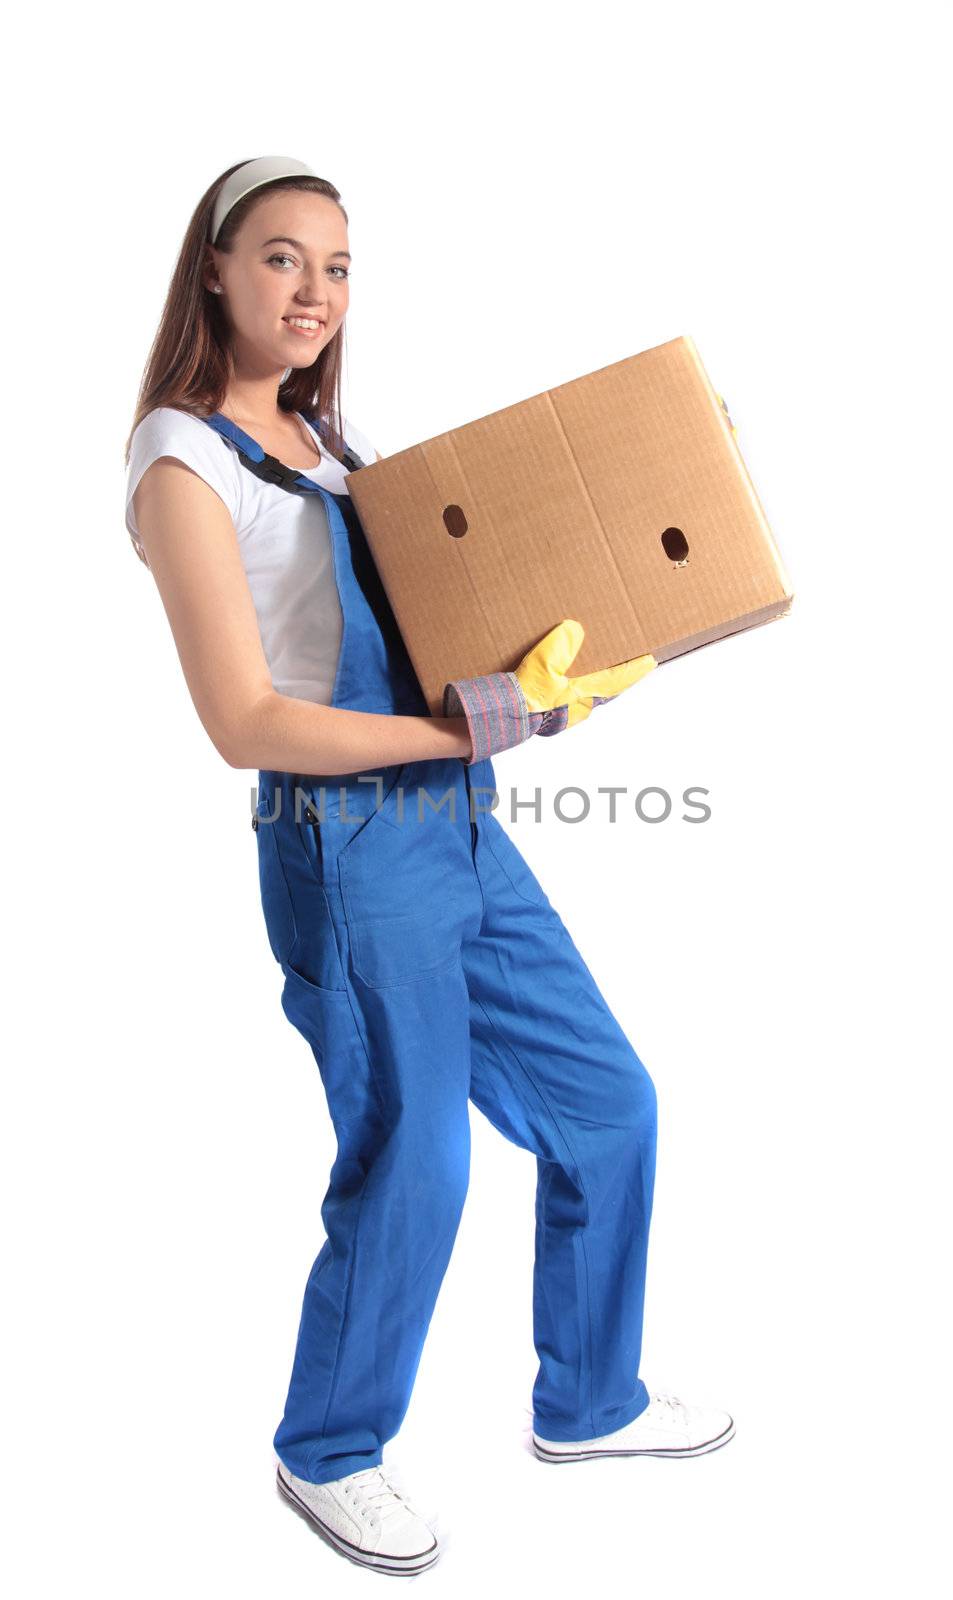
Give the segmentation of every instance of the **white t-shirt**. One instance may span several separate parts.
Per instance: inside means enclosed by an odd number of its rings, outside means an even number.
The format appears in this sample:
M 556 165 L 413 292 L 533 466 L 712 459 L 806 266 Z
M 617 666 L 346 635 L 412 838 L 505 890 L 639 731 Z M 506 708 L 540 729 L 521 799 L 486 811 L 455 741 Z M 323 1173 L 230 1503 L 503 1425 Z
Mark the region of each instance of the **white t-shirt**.
M 322 495 L 297 495 L 265 482 L 242 465 L 235 446 L 199 418 L 173 407 L 158 407 L 141 420 L 132 437 L 125 492 L 125 525 L 140 549 L 132 499 L 144 471 L 160 456 L 173 456 L 195 471 L 221 497 L 232 517 L 257 616 L 264 652 L 276 691 L 289 696 L 330 704 L 344 625 L 335 581 L 329 523 Z M 347 473 L 342 464 L 329 455 L 315 430 L 307 424 L 322 457 L 321 464 L 301 474 L 334 493 L 347 494 Z M 344 437 L 367 465 L 376 459 L 375 447 L 345 418 Z

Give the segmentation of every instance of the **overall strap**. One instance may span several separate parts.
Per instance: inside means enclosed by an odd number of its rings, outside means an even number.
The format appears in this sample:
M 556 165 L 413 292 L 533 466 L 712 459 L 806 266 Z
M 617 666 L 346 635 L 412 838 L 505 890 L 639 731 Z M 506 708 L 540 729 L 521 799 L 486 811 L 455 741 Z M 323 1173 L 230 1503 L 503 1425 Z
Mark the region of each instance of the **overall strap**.
M 319 486 L 295 470 L 286 466 L 275 457 L 265 452 L 258 442 L 218 411 L 203 419 L 215 431 L 234 444 L 243 465 L 261 479 L 292 493 L 307 493 L 322 492 Z M 347 471 L 354 471 L 366 464 L 351 447 L 345 445 L 342 462 Z M 322 438 L 326 443 L 326 429 L 319 423 L 308 417 Z

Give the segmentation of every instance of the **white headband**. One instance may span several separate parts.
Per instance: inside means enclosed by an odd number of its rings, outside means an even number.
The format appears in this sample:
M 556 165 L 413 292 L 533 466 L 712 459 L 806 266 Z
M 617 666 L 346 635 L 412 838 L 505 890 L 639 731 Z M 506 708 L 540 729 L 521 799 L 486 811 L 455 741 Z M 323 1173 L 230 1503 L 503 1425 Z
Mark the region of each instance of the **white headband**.
M 237 202 L 253 189 L 265 183 L 281 177 L 318 176 L 306 163 L 290 158 L 268 156 L 250 160 L 238 168 L 227 178 L 217 196 L 213 210 L 210 229 L 211 244 L 215 243 L 225 218 Z

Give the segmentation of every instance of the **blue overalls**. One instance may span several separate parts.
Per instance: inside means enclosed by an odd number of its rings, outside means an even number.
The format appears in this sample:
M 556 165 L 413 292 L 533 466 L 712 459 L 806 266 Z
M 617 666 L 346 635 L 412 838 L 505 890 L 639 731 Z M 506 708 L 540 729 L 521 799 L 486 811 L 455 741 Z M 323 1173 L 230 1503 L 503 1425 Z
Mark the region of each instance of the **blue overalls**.
M 458 1229 L 469 1183 L 469 1098 L 504 1136 L 537 1157 L 533 1329 L 539 1367 L 533 1390 L 533 1428 L 543 1439 L 576 1440 L 602 1436 L 639 1416 L 650 1400 L 639 1374 L 647 1250 L 656 1158 L 656 1095 L 652 1080 L 612 1013 L 559 916 L 519 851 L 488 809 L 496 789 L 492 763 L 442 757 L 329 776 L 260 771 L 256 817 L 261 896 L 269 942 L 284 975 L 282 1010 L 311 1046 L 321 1076 L 338 1146 L 320 1213 L 327 1236 L 307 1279 L 284 1415 L 274 1437 L 275 1453 L 293 1474 L 319 1484 L 376 1464 L 405 1417 L 428 1328 Z M 331 705 L 358 711 L 413 716 L 430 715 L 352 502 L 280 465 L 230 421 L 216 413 L 208 422 L 237 445 L 245 466 L 294 492 L 323 494 L 329 521 L 344 630 Z

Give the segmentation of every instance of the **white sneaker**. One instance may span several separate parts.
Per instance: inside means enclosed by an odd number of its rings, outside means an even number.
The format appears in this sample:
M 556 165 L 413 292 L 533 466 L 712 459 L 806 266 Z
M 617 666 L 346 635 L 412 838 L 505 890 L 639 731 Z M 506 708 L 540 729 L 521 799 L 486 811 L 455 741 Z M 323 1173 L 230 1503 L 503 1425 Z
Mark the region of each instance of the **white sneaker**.
M 533 1432 L 532 1437 L 535 1454 L 544 1461 L 582 1460 L 616 1455 L 695 1456 L 721 1447 L 733 1437 L 735 1430 L 733 1418 L 726 1412 L 711 1408 L 687 1406 L 674 1395 L 660 1392 L 650 1396 L 650 1404 L 637 1418 L 610 1434 L 586 1440 L 567 1442 L 545 1440 Z
M 413 1574 L 433 1565 L 441 1550 L 431 1525 L 393 1484 L 381 1466 L 371 1467 L 319 1485 L 297 1477 L 279 1460 L 276 1479 L 280 1492 L 338 1551 L 358 1563 L 387 1572 Z

